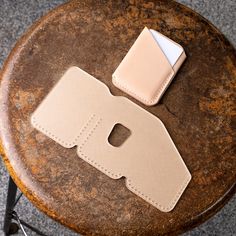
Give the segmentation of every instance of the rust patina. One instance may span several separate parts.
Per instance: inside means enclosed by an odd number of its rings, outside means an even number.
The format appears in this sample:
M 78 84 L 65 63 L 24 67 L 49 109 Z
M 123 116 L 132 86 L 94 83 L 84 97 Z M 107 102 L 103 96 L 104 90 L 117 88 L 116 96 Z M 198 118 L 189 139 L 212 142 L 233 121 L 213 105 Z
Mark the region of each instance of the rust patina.
M 48 215 L 65 225 L 84 235 L 151 235 L 180 233 L 206 220 L 225 204 L 235 191 L 236 171 L 236 156 L 233 147 L 233 137 L 235 133 L 236 56 L 233 48 L 225 38 L 217 29 L 195 12 L 175 2 L 169 1 L 109 1 L 73 1 L 59 7 L 40 20 L 21 38 L 8 58 L 1 73 L 1 101 L 0 117 L 2 145 L 1 152 L 6 165 L 15 182 L 32 203 Z M 30 116 L 45 96 L 68 68 L 75 65 L 80 67 L 106 84 L 114 95 L 126 96 L 162 120 L 173 139 L 193 177 L 190 184 L 173 211 L 169 213 L 163 213 L 132 193 L 125 187 L 124 179 L 114 180 L 101 173 L 78 157 L 75 148 L 65 149 L 32 128 L 30 124 Z M 143 28 L 145 26 L 158 30 L 182 45 L 186 51 L 187 59 L 158 105 L 151 107 L 146 107 L 114 87 L 111 82 L 111 75 Z

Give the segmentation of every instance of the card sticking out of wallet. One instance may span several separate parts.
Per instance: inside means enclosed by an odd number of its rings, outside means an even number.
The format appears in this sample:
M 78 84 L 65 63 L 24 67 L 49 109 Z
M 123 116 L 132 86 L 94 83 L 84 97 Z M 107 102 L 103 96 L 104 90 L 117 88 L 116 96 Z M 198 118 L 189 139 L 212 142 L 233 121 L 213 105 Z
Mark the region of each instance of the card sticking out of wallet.
M 77 150 L 78 156 L 105 174 L 114 179 L 126 177 L 126 184 L 127 188 L 157 208 L 162 211 L 167 212 L 173 209 L 191 179 L 191 176 L 171 138 L 162 122 L 156 117 L 124 97 L 118 97 L 111 95 L 107 86 L 84 71 L 76 67 L 71 67 L 59 81 L 34 112 L 31 119 L 32 125 L 37 129 L 67 149 L 77 145 Z M 120 124 L 129 129 L 131 133 L 129 137 L 121 146 L 117 147 L 110 144 L 108 139 L 115 125 Z
M 170 39 L 155 30 L 150 30 L 146 27 L 145 27 L 124 58 L 113 74 L 113 81 L 114 85 L 136 99 L 148 106 L 155 105 L 159 100 L 167 88 L 185 59 L 186 55 L 182 47 Z
M 167 58 L 172 67 L 173 66 L 174 66 L 181 55 L 184 51 L 182 47 L 162 34 L 154 30 L 150 29 L 150 31 L 152 34 L 154 38 L 157 42 L 159 46 Z

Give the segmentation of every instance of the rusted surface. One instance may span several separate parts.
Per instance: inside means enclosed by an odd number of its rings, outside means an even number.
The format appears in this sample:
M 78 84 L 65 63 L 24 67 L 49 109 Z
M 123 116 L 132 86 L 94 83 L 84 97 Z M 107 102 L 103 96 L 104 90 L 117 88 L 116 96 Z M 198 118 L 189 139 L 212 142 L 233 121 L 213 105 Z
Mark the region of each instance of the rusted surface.
M 145 2 L 141 1 L 73 1 L 55 10 L 31 28 L 28 32 L 18 43 L 6 62 L 1 75 L 1 101 L 0 118 L 2 143 L 5 149 L 0 149 L 7 168 L 17 184 L 28 198 L 40 209 L 63 224 L 85 235 L 143 235 L 176 234 L 204 221 L 217 211 L 235 191 L 236 171 L 236 157 L 233 147 L 233 136 L 235 132 L 236 56 L 234 50 L 222 34 L 197 14 L 177 3 L 170 1 Z M 163 213 L 132 193 L 125 187 L 124 180 L 112 180 L 79 158 L 74 149 L 65 149 L 32 128 L 29 121 L 30 116 L 41 101 L 66 70 L 73 65 L 78 66 L 108 85 L 113 94 L 126 96 L 160 118 L 166 126 L 181 154 L 193 177 L 189 186 L 172 213 Z M 145 25 L 150 28 L 158 30 L 182 45 L 187 52 L 187 59 L 159 104 L 153 107 L 145 107 L 117 89 L 111 84 L 111 75 Z

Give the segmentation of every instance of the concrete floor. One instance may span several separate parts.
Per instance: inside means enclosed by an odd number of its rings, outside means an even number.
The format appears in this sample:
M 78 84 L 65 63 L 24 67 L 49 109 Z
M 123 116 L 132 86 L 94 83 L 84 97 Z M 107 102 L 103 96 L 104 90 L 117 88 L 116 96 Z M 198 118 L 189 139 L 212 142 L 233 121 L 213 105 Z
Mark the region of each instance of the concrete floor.
M 0 0 L 0 67 L 1 67 L 8 54 L 16 41 L 20 36 L 35 20 L 39 18 L 49 10 L 64 2 L 63 0 L 24 0 Z M 215 25 L 224 33 L 234 46 L 236 46 L 236 0 L 217 0 L 213 1 L 203 0 L 180 0 L 178 1 L 190 7 L 198 12 L 213 23 Z M 236 195 L 231 200 L 221 211 L 208 221 L 200 226 L 191 231 L 184 234 L 185 236 L 206 235 L 232 236 L 236 234 Z M 55 236 L 56 235 L 69 236 L 78 235 L 65 228 L 44 215 L 32 206 L 32 204 L 23 197 L 17 207 L 19 214 L 23 219 L 41 229 L 49 235 Z M 2 226 L 6 195 L 6 189 L 8 178 L 6 170 L 0 158 L 0 227 Z M 35 235 L 33 232 L 27 231 L 31 235 Z M 23 235 L 20 231 L 17 235 Z M 0 232 L 0 236 L 4 234 Z

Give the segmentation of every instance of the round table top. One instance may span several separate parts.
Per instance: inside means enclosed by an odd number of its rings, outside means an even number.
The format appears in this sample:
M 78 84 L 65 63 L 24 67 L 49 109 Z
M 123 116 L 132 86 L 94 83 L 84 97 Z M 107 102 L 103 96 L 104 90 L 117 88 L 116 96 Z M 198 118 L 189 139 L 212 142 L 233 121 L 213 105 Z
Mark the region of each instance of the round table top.
M 17 185 L 30 200 L 41 210 L 56 220 L 82 234 L 95 235 L 141 235 L 174 234 L 182 232 L 206 220 L 225 204 L 235 191 L 236 169 L 236 156 L 233 150 L 233 136 L 235 129 L 235 107 L 236 57 L 235 50 L 218 30 L 198 14 L 174 1 L 106 1 L 98 1 L 72 1 L 57 8 L 39 21 L 21 38 L 7 60 L 1 74 L 1 102 L 0 117 L 2 146 L 1 150 L 6 166 Z M 166 213 L 160 211 L 125 188 L 124 179 L 114 180 L 105 175 L 78 157 L 75 148 L 65 149 L 34 129 L 30 124 L 30 116 L 45 96 L 68 68 L 73 65 L 78 66 L 106 84 L 114 95 L 121 95 L 127 97 L 161 119 L 165 125 L 192 175 L 192 180 L 173 211 Z M 183 46 L 188 57 L 158 105 L 151 107 L 146 107 L 114 87 L 111 81 L 111 75 L 143 28 L 145 26 L 157 30 Z

